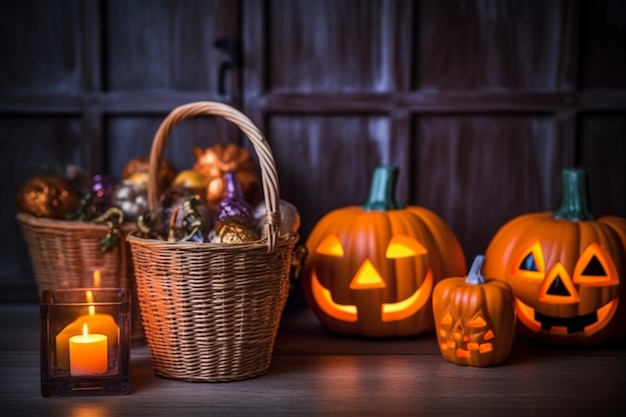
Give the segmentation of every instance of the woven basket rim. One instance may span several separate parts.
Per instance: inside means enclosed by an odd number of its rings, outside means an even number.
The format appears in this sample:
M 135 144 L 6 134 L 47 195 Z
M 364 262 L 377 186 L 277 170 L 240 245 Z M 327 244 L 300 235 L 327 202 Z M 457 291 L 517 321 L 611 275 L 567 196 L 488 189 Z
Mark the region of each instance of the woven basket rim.
M 254 242 L 236 243 L 228 243 L 228 244 L 212 242 L 188 242 L 166 241 L 137 236 L 137 231 L 135 230 L 126 235 L 126 240 L 131 243 L 142 246 L 168 248 L 175 250 L 194 249 L 238 252 L 243 250 L 258 249 L 262 249 L 267 250 L 267 238 L 262 238 Z M 276 242 L 276 247 L 281 247 L 289 245 L 299 240 L 299 234 L 295 233 L 287 233 L 279 236 Z
M 66 230 L 70 229 L 81 230 L 108 231 L 108 225 L 85 221 L 73 220 L 55 219 L 38 217 L 26 212 L 18 212 L 16 217 L 19 222 L 32 227 L 40 227 L 48 229 Z M 120 229 L 125 232 L 131 232 L 136 229 L 136 224 L 132 222 L 125 222 L 119 225 Z

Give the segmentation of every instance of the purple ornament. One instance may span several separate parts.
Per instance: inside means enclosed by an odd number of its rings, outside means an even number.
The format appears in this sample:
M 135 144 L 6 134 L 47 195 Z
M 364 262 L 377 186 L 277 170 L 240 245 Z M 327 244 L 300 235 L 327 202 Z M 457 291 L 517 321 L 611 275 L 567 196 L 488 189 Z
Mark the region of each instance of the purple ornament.
M 110 207 L 112 194 L 116 184 L 108 177 L 97 173 L 92 179 L 91 191 L 92 195 L 92 204 L 96 213 L 101 213 Z
M 224 181 L 226 188 L 225 195 L 218 205 L 218 213 L 217 220 L 222 221 L 228 218 L 236 217 L 239 218 L 245 222 L 252 224 L 253 220 L 253 209 L 249 203 L 245 200 L 240 183 L 238 180 L 234 171 L 227 171 L 224 175 Z

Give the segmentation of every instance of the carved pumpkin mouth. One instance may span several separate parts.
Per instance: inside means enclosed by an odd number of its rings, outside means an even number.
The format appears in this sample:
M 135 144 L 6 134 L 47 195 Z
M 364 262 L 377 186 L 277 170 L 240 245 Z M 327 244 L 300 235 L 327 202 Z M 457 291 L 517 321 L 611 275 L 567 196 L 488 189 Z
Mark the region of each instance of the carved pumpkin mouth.
M 411 316 L 421 309 L 429 299 L 433 286 L 432 270 L 428 269 L 422 285 L 410 296 L 400 301 L 392 303 L 383 303 L 381 306 L 381 321 L 386 322 L 402 320 Z M 319 281 L 316 274 L 313 272 L 311 281 L 312 293 L 315 299 L 317 305 L 321 307 L 327 314 L 337 319 L 349 322 L 356 322 L 358 318 L 357 306 L 336 303 L 333 299 L 330 290 L 326 289 Z
M 487 343 L 465 342 L 457 344 L 454 340 L 448 340 L 439 346 L 444 350 L 451 349 L 455 350 L 456 356 L 460 358 L 471 358 L 473 351 L 474 353 L 483 354 L 488 353 L 493 351 L 493 347 L 492 343 Z
M 562 334 L 566 335 L 583 332 L 585 336 L 591 335 L 604 327 L 611 319 L 615 313 L 619 301 L 617 297 L 594 312 L 585 315 L 570 317 L 558 317 L 546 315 L 535 311 L 536 310 L 524 303 L 518 298 L 516 298 L 516 313 L 521 322 L 530 329 L 536 332 L 543 330 L 555 334 Z

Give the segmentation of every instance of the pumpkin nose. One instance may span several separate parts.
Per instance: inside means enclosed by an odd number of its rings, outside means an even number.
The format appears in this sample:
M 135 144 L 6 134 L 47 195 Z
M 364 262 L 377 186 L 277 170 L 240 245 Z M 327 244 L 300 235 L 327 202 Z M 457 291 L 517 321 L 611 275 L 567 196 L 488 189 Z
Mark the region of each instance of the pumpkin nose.
M 539 300 L 559 304 L 575 303 L 579 301 L 579 297 L 569 274 L 561 263 L 557 263 L 548 273 L 541 287 L 539 296 Z
M 359 290 L 362 289 L 385 288 L 385 284 L 382 278 L 372 263 L 367 259 L 361 264 L 350 284 L 350 288 Z

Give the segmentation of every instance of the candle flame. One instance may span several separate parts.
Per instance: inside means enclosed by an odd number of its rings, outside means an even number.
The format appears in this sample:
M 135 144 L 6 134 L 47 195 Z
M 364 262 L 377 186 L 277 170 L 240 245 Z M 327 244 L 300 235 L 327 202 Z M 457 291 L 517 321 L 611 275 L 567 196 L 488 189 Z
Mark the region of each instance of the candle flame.
M 87 338 L 89 334 L 88 330 L 88 326 L 87 323 L 84 323 L 83 328 L 83 337 L 86 338 Z
M 91 290 L 87 290 L 86 293 L 87 302 L 91 304 L 89 306 L 88 308 L 90 317 L 95 315 L 95 306 L 92 304 L 94 303 L 93 294 Z
M 100 288 L 101 282 L 101 274 L 100 270 L 95 270 L 93 274 L 94 287 L 96 288 Z

